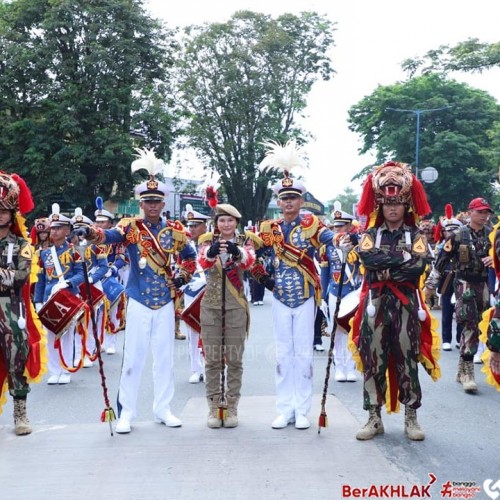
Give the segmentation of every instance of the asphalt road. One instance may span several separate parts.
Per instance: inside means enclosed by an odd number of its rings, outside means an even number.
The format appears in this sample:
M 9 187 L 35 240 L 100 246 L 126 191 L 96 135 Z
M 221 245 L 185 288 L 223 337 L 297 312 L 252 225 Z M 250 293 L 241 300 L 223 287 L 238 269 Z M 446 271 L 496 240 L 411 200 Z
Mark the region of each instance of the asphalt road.
M 378 477 L 386 481 L 403 481 L 409 484 L 427 484 L 430 473 L 434 474 L 439 485 L 450 482 L 474 484 L 479 489 L 472 498 L 488 498 L 483 489 L 483 481 L 500 481 L 500 393 L 485 383 L 480 365 L 476 365 L 477 396 L 465 394 L 455 379 L 458 349 L 442 353 L 440 361 L 442 378 L 435 384 L 422 369 L 420 375 L 423 390 L 423 405 L 418 414 L 419 421 L 426 434 L 425 442 L 408 442 L 403 433 L 403 414 L 382 415 L 386 433 L 367 443 L 356 442 L 355 431 L 366 422 L 366 413 L 362 408 L 362 383 L 337 383 L 331 378 L 329 385 L 329 425 L 318 437 L 317 424 L 328 352 L 314 353 L 314 405 L 310 415 L 313 426 L 307 431 L 286 430 L 277 432 L 269 427 L 274 416 L 274 349 L 271 320 L 271 297 L 267 293 L 263 306 L 251 306 L 252 317 L 251 332 L 246 346 L 239 428 L 230 431 L 245 457 L 239 457 L 247 466 L 233 473 L 240 479 L 238 493 L 221 490 L 209 475 L 200 483 L 199 471 L 208 466 L 206 457 L 214 456 L 213 441 L 222 433 L 205 428 L 206 410 L 203 384 L 188 384 L 189 366 L 186 341 L 176 341 L 176 391 L 172 404 L 172 412 L 184 420 L 182 430 L 167 429 L 168 436 L 176 436 L 171 432 L 184 432 L 186 437 L 196 439 L 196 447 L 180 456 L 181 477 L 189 482 L 176 488 L 176 493 L 163 496 L 153 490 L 130 494 L 125 489 L 121 498 L 243 498 L 268 498 L 303 498 L 301 484 L 314 492 L 310 498 L 351 498 L 342 494 L 341 484 L 362 484 L 373 473 L 370 484 Z M 100 377 L 96 366 L 78 371 L 68 386 L 47 386 L 46 380 L 33 386 L 28 401 L 28 413 L 35 430 L 32 436 L 14 437 L 12 431 L 12 403 L 8 401 L 0 418 L 0 480 L 12 484 L 11 474 L 30 456 L 30 439 L 38 439 L 50 430 L 52 438 L 46 442 L 31 441 L 42 455 L 32 464 L 37 476 L 55 486 L 62 476 L 53 476 L 37 469 L 55 462 L 68 475 L 58 457 L 81 456 L 81 461 L 101 464 L 104 457 L 95 457 L 87 445 L 90 441 L 94 450 L 104 446 L 103 454 L 114 452 L 105 443 L 118 443 L 126 458 L 130 448 L 126 445 L 145 438 L 141 445 L 144 453 L 155 452 L 157 425 L 152 424 L 152 390 L 150 359 L 144 371 L 138 406 L 137 429 L 127 436 L 117 435 L 110 437 L 108 425 L 98 422 L 104 407 Z M 292 460 L 282 473 L 294 488 L 263 489 L 262 482 L 244 488 L 253 475 L 248 472 L 262 456 L 260 450 L 273 454 L 282 445 L 286 450 L 287 440 L 297 454 L 295 458 L 279 454 L 276 462 Z M 103 355 L 107 387 L 112 405 L 115 409 L 124 335 L 120 332 L 116 356 Z M 20 494 L 14 487 L 8 494 L 0 494 L 2 500 L 18 499 L 69 498 L 65 496 L 43 495 L 33 486 Z M 269 462 L 258 469 L 272 485 L 276 472 Z M 329 482 L 332 471 L 335 477 L 330 488 L 322 489 L 317 485 Z M 322 447 L 321 442 L 343 447 L 334 450 Z M 215 443 L 216 451 L 224 457 L 227 453 Z M 103 466 L 112 475 L 114 469 L 112 464 Z M 77 468 L 68 474 L 78 480 Z M 437 487 L 432 497 L 442 498 Z M 89 498 L 77 493 L 72 498 Z M 191 485 L 199 483 L 204 487 L 196 489 Z M 432 311 L 439 319 L 441 311 Z M 324 345 L 328 347 L 329 339 L 325 338 Z M 114 483 L 115 492 L 120 490 Z

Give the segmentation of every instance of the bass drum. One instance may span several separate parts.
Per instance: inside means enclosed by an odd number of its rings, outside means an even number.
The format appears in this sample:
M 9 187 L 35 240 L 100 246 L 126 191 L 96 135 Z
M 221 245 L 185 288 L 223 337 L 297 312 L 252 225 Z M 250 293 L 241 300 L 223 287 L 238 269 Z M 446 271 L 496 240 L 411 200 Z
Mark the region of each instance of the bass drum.
M 65 289 L 61 289 L 50 297 L 40 310 L 38 314 L 40 320 L 44 326 L 55 334 L 56 338 L 60 338 L 66 331 L 71 323 L 79 320 L 84 315 L 86 306 L 85 302 L 75 295 Z
M 342 298 L 337 319 L 338 321 L 338 325 L 348 333 L 350 329 L 349 322 L 354 315 L 359 306 L 361 293 L 361 287 L 360 287 L 350 292 Z M 332 333 L 333 325 L 333 318 L 336 307 L 337 297 L 329 293 L 329 309 L 331 320 L 327 329 L 327 333 Z

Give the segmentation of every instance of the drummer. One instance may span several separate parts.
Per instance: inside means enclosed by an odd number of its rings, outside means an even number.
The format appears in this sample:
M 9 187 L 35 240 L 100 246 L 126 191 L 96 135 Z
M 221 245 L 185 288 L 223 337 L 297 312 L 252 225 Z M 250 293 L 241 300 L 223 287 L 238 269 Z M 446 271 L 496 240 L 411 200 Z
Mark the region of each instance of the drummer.
M 48 302 L 53 295 L 60 290 L 65 289 L 75 296 L 79 293 L 79 286 L 84 280 L 82 260 L 74 246 L 67 241 L 71 231 L 71 220 L 60 212 L 60 206 L 55 202 L 52 206 L 52 213 L 49 218 L 50 222 L 50 237 L 53 245 L 47 249 L 41 250 L 38 264 L 40 269 L 37 276 L 38 280 L 35 285 L 34 298 L 35 307 L 38 313 L 43 305 Z M 48 351 L 48 368 L 49 376 L 47 382 L 50 385 L 70 383 L 71 377 L 66 364 L 64 367 L 59 353 L 54 344 L 56 339 L 55 333 L 47 329 Z M 66 363 L 73 359 L 74 352 L 73 348 L 75 337 L 75 324 L 70 321 L 68 329 L 60 339 L 61 345 L 61 352 Z
M 185 330 L 187 335 L 189 347 L 189 354 L 191 369 L 191 375 L 188 382 L 194 384 L 204 381 L 204 365 L 200 347 L 200 334 L 185 322 Z M 201 235 L 207 232 L 207 223 L 210 217 L 195 210 L 189 203 L 186 207 L 186 216 L 187 226 L 190 236 L 190 240 L 198 254 L 198 240 Z M 184 306 L 187 308 L 204 289 L 206 285 L 205 274 L 198 263 L 197 269 L 192 278 L 184 290 Z
M 332 216 L 333 231 L 338 235 L 334 238 L 337 247 L 331 247 L 324 253 L 321 266 L 321 277 L 323 298 L 328 305 L 327 332 L 332 334 L 334 314 L 340 289 L 340 281 L 343 257 L 339 245 L 341 238 L 350 238 L 353 248 L 357 245 L 358 239 L 357 232 L 352 225 L 354 218 L 351 214 L 343 211 L 340 202 L 335 201 Z M 348 323 L 343 321 L 343 326 L 338 323 L 335 335 L 334 351 L 335 374 L 335 382 L 355 382 L 357 378 L 354 361 L 348 346 L 348 332 L 345 328 Z M 359 269 L 359 261 L 355 251 L 351 250 L 347 256 L 341 295 L 344 305 L 352 304 L 352 311 L 347 311 L 347 314 L 355 312 L 355 307 L 359 302 L 356 295 L 361 284 Z M 351 295 L 357 298 L 351 302 L 347 297 Z
M 102 244 L 97 246 L 104 251 L 107 257 L 107 264 L 108 268 L 104 278 L 103 288 L 110 301 L 110 308 L 108 312 L 108 323 L 105 334 L 103 348 L 108 355 L 112 355 L 116 353 L 116 348 L 117 332 L 123 329 L 125 325 L 125 319 L 126 297 L 123 286 L 118 281 L 119 272 L 126 266 L 125 246 L 119 244 Z M 95 225 L 104 230 L 113 228 L 113 214 L 104 208 L 103 198 L 97 196 L 96 200 L 95 221 Z M 113 281 L 114 286 L 113 290 L 122 290 L 118 297 L 108 295 L 108 287 L 104 284 L 109 280 Z
M 84 258 L 87 269 L 89 283 L 102 291 L 103 288 L 101 282 L 108 270 L 107 257 L 105 250 L 97 245 L 89 245 L 85 247 L 85 254 L 81 256 Z M 96 344 L 92 324 L 87 332 L 86 345 L 86 353 L 83 354 L 83 367 L 88 368 L 94 366 L 91 357 L 95 357 Z M 96 321 L 98 338 L 102 339 L 104 335 L 106 312 L 104 309 L 106 305 L 103 299 L 100 303 L 94 306 L 94 312 Z M 75 230 L 82 227 L 90 227 L 92 220 L 83 214 L 81 208 L 77 207 L 71 220 L 72 225 Z M 82 354 L 80 341 L 75 343 L 75 354 L 73 362 L 73 366 L 80 366 Z M 80 287 L 80 293 L 84 299 L 87 297 L 87 290 L 84 282 Z M 78 249 L 79 241 L 73 241 Z

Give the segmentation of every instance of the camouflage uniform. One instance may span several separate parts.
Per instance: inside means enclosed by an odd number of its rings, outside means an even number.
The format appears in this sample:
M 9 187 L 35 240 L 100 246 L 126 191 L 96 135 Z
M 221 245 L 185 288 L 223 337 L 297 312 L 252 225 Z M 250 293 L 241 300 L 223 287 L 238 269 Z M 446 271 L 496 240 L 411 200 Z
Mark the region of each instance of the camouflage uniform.
M 486 227 L 476 232 L 468 225 L 452 233 L 447 239 L 438 257 L 433 270 L 426 282 L 426 287 L 433 289 L 437 287 L 440 278 L 450 263 L 455 271 L 455 277 L 456 313 L 457 323 L 463 327 L 460 345 L 460 355 L 466 361 L 471 361 L 478 348 L 479 338 L 479 330 L 478 326 L 483 312 L 489 307 L 488 268 L 484 266 L 482 259 L 488 255 L 491 247 L 489 240 L 490 229 Z
M 0 241 L 0 264 L 2 275 L 0 282 L 0 348 L 2 359 L 8 371 L 8 381 L 9 393 L 14 397 L 24 397 L 31 391 L 24 373 L 29 350 L 26 330 L 19 328 L 18 323 L 20 300 L 20 288 L 26 282 L 29 275 L 31 263 L 31 248 L 28 241 L 11 233 Z M 12 262 L 10 265 L 7 260 L 9 244 L 12 244 Z M 13 274 L 12 279 L 5 278 L 4 273 Z
M 390 231 L 384 224 L 378 228 L 370 228 L 363 236 L 359 246 L 359 257 L 367 272 L 365 279 L 371 291 L 371 297 L 375 312 L 374 316 L 369 315 L 366 307 L 362 318 L 358 348 L 364 368 L 364 409 L 368 410 L 372 406 L 380 407 L 385 403 L 387 386 L 386 371 L 390 363 L 395 365 L 399 390 L 399 402 L 417 410 L 421 405 L 421 391 L 418 375 L 418 358 L 420 351 L 420 321 L 417 314 L 418 307 L 417 290 L 420 277 L 424 272 L 427 263 L 425 238 L 417 228 L 405 225 L 394 231 Z

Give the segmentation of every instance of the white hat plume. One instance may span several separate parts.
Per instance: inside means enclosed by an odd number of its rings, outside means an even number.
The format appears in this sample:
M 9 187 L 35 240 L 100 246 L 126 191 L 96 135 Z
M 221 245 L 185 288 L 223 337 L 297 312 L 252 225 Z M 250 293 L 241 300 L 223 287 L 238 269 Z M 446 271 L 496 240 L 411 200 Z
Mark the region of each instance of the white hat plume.
M 138 148 L 134 148 L 137 154 L 135 155 L 138 159 L 133 161 L 131 165 L 131 169 L 132 173 L 145 168 L 152 177 L 158 174 L 162 173 L 165 165 L 163 160 L 157 158 L 153 148 L 151 149 L 143 148 L 145 149 Z
M 297 168 L 307 168 L 304 149 L 300 146 L 297 145 L 295 140 L 289 140 L 284 146 L 274 141 L 263 142 L 263 144 L 267 149 L 265 156 L 258 169 L 262 171 L 268 168 L 276 168 L 283 171 L 287 177 L 292 169 Z

